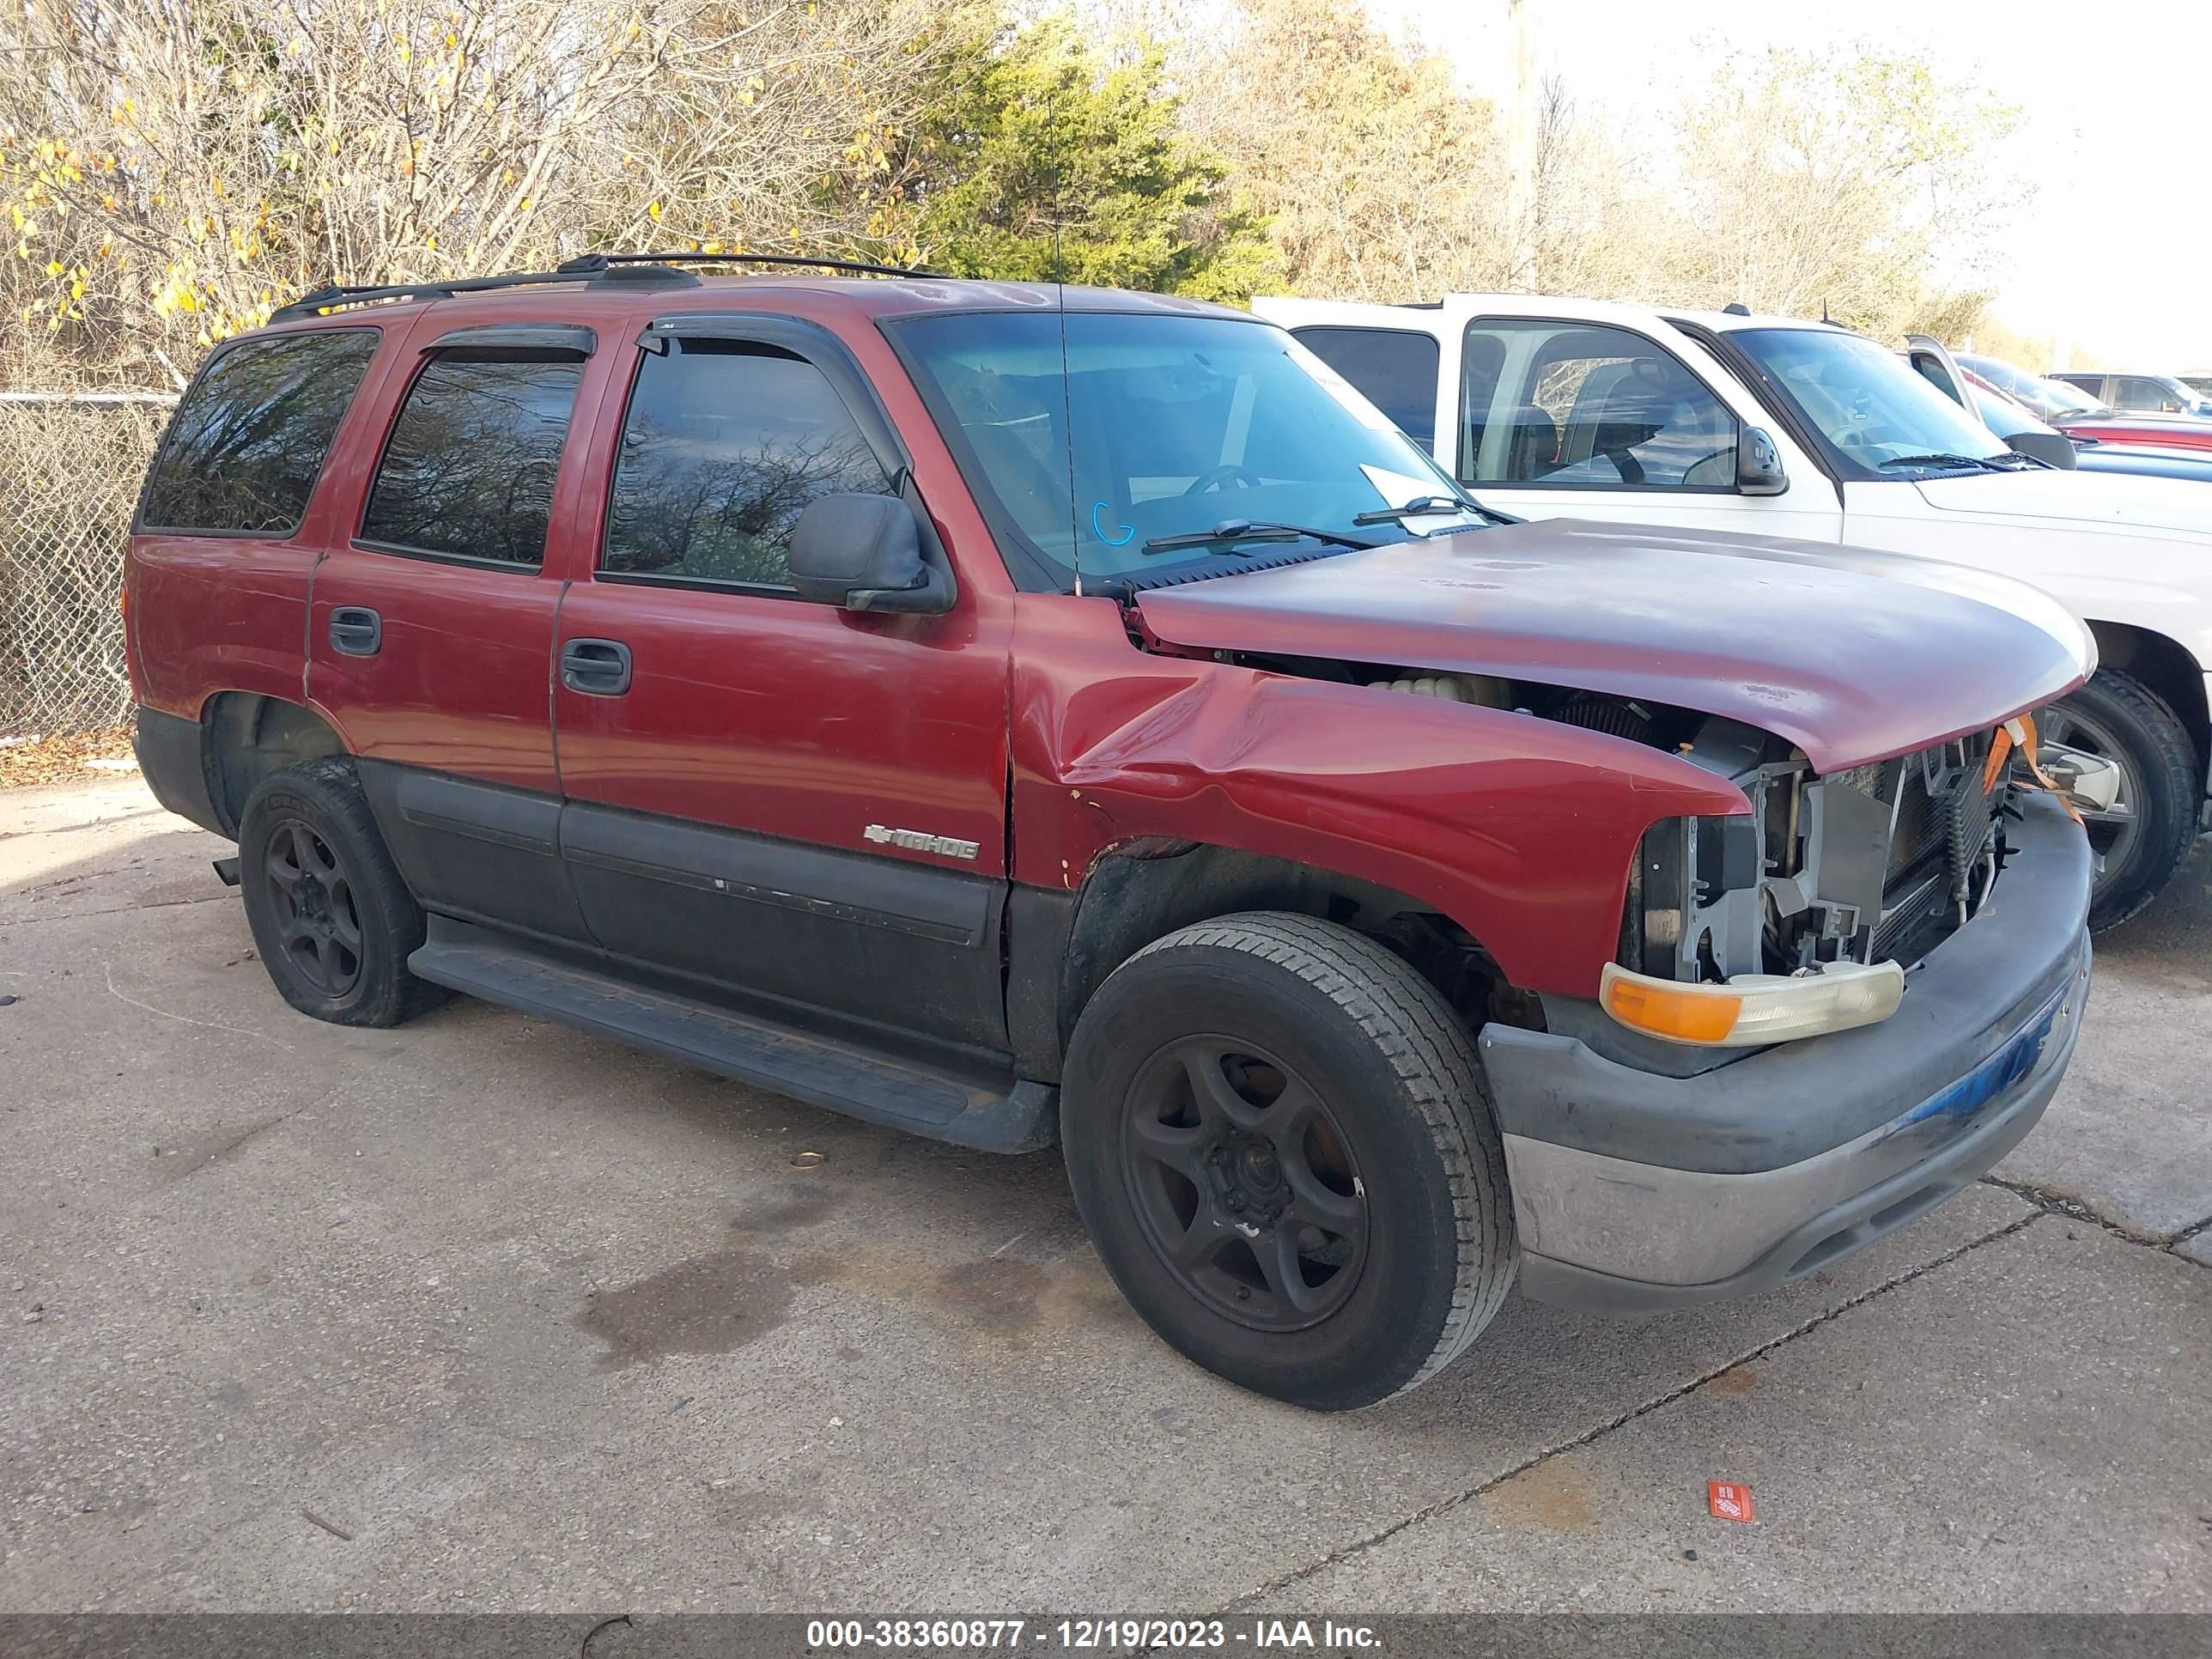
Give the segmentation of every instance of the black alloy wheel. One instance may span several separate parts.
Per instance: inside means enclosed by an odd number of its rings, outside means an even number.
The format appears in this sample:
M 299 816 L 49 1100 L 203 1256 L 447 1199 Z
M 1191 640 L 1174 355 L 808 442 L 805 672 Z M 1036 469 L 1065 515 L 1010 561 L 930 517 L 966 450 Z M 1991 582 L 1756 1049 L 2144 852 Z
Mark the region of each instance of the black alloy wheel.
M 407 962 L 426 940 L 427 919 L 392 859 L 349 757 L 328 756 L 283 769 L 264 780 L 248 797 L 240 821 L 240 897 L 264 969 L 286 1001 L 303 1013 L 336 1024 L 382 1028 L 399 1024 L 444 1000 L 449 993 L 411 974 Z
M 1278 1400 L 1325 1411 L 1371 1407 L 1438 1375 L 1466 1351 L 1503 1301 L 1516 1265 L 1512 1198 L 1472 1031 L 1433 986 L 1374 938 L 1296 912 L 1241 912 L 1192 924 L 1153 941 L 1121 963 L 1086 1000 L 1061 1071 L 1062 1151 L 1079 1213 L 1103 1265 L 1140 1316 L 1174 1348 L 1228 1381 Z
M 1340 1307 L 1360 1280 L 1370 1235 L 1365 1190 L 1344 1132 L 1319 1092 L 1280 1060 L 1246 1042 L 1203 1036 L 1171 1044 L 1151 1058 L 1129 1092 L 1121 1143 L 1124 1181 L 1146 1234 L 1181 1287 L 1221 1315 L 1255 1331 L 1294 1331 L 1316 1324 Z
M 350 878 L 340 857 L 313 828 L 298 817 L 283 817 L 273 823 L 262 873 L 270 888 L 270 909 L 290 963 L 317 991 L 333 1000 L 348 995 L 358 983 L 362 969 L 362 928 Z

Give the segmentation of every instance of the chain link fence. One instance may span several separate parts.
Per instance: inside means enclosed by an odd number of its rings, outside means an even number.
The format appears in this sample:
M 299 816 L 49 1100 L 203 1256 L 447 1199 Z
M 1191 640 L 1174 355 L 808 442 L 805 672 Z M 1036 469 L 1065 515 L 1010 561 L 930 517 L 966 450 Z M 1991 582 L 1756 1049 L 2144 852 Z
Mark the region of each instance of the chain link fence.
M 161 392 L 58 394 L 0 392 L 0 737 L 63 734 L 100 730 L 123 724 L 131 708 L 118 601 L 128 527 L 145 470 L 174 398 Z

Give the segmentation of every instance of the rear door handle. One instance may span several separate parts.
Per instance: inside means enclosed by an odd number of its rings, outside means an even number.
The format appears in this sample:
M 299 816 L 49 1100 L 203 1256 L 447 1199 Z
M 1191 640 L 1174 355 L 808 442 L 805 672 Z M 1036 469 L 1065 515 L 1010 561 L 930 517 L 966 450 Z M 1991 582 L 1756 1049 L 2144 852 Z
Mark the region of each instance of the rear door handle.
M 562 682 L 568 689 L 585 695 L 611 696 L 624 695 L 630 687 L 632 678 L 632 656 L 629 647 L 621 642 L 605 639 L 583 638 L 569 640 L 562 647 L 560 662 Z
M 329 639 L 333 648 L 340 653 L 356 656 L 373 656 L 380 651 L 381 641 L 381 623 L 380 613 L 371 608 L 340 605 L 331 611 L 328 625 Z

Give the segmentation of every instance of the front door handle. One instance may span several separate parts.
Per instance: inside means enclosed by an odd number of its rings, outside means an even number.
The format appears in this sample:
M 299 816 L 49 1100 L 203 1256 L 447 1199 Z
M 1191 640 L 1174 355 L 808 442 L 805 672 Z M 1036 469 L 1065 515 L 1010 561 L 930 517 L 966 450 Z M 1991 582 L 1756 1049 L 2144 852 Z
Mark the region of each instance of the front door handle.
M 381 624 L 380 613 L 371 608 L 355 606 L 337 606 L 331 611 L 327 631 L 331 647 L 339 653 L 362 657 L 376 655 L 381 646 Z
M 632 656 L 629 647 L 618 641 L 603 639 L 583 638 L 568 640 L 562 647 L 560 661 L 562 682 L 568 689 L 587 696 L 621 696 L 629 690 L 632 678 Z

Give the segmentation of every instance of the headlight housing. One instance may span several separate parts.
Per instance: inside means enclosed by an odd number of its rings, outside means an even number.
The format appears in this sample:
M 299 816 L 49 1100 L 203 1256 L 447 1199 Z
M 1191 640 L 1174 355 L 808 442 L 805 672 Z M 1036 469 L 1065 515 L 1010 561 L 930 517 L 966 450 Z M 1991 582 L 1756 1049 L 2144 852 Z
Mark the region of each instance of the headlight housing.
M 1896 1012 L 1905 986 L 1903 969 L 1893 962 L 1828 963 L 1792 975 L 1741 975 L 1723 983 L 1677 982 L 1637 973 L 1608 963 L 1601 976 L 1601 1003 L 1611 1016 L 1626 1027 L 1666 1041 L 1703 1047 L 1752 1047 L 1877 1024 Z

